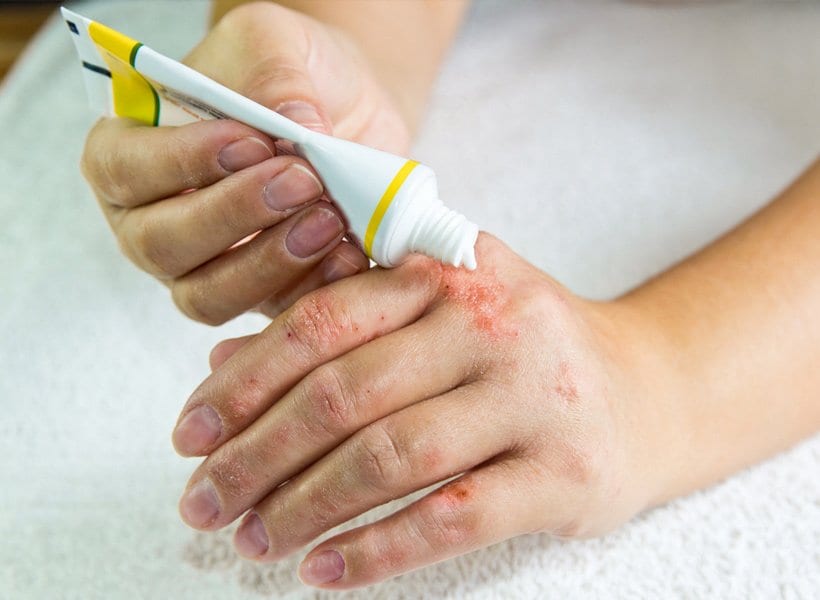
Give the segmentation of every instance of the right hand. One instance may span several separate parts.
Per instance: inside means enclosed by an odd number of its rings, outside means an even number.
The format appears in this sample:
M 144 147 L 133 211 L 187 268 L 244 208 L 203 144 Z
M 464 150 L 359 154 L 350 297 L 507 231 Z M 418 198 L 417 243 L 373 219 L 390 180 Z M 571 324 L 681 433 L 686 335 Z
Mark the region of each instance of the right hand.
M 194 320 L 216 325 L 254 308 L 273 318 L 307 292 L 368 268 L 368 260 L 358 248 L 343 240 L 344 226 L 337 209 L 322 200 L 323 191 L 315 173 L 303 159 L 281 152 L 288 147 L 241 123 L 227 120 L 205 121 L 179 127 L 148 127 L 127 119 L 104 118 L 90 131 L 81 165 L 124 252 L 135 264 L 168 285 L 179 309 Z M 409 147 L 409 130 L 387 92 L 373 77 L 353 41 L 340 32 L 306 16 L 271 3 L 255 3 L 239 7 L 227 15 L 183 62 L 213 79 L 310 128 L 403 155 Z

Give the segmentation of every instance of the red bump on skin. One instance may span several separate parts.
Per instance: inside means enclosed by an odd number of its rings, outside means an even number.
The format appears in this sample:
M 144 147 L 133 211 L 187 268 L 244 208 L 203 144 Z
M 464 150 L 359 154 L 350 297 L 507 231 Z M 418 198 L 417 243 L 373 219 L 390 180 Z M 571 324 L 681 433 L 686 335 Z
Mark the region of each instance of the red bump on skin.
M 455 507 L 465 503 L 470 499 L 473 494 L 472 486 L 459 479 L 438 489 L 434 494 L 435 497 L 449 507 Z
M 305 338 L 323 345 L 319 347 L 331 346 L 345 335 L 352 331 L 359 325 L 349 320 L 349 315 L 338 309 L 332 295 L 326 292 L 320 296 L 307 296 L 295 306 L 295 311 L 291 316 L 289 330 L 295 338 Z
M 516 337 L 518 333 L 509 323 L 505 323 L 502 314 L 509 302 L 505 292 L 505 286 L 493 275 L 467 271 L 445 266 L 442 278 L 442 287 L 445 297 L 459 304 L 472 315 L 473 323 L 477 329 L 497 339 L 502 336 L 509 337 Z

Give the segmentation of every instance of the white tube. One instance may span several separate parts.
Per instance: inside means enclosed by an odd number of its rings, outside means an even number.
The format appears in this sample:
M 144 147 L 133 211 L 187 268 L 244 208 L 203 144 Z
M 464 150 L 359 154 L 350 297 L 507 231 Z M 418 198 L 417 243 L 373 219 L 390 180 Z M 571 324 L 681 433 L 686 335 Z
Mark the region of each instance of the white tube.
M 309 130 L 273 111 L 223 86 L 192 69 L 160 54 L 116 31 L 63 8 L 62 13 L 71 33 L 85 70 L 86 86 L 92 106 L 112 116 L 128 117 L 153 125 L 179 125 L 198 120 L 228 118 L 242 122 L 273 137 L 293 142 L 298 152 L 314 166 L 331 198 L 347 220 L 349 238 L 360 245 L 369 257 L 384 267 L 397 266 L 409 253 L 418 252 L 457 267 L 476 268 L 475 245 L 479 229 L 461 215 L 444 207 L 439 197 L 435 175 L 430 168 L 401 157 Z
M 200 108 L 211 109 L 216 108 L 219 116 L 229 117 L 242 122 L 273 137 L 284 139 L 297 143 L 304 141 L 309 130 L 271 110 L 214 81 L 191 68 L 164 56 L 145 46 L 141 46 L 135 55 L 134 68 L 141 74 L 152 82 L 159 93 L 165 96 L 172 97 L 188 105 L 199 104 Z

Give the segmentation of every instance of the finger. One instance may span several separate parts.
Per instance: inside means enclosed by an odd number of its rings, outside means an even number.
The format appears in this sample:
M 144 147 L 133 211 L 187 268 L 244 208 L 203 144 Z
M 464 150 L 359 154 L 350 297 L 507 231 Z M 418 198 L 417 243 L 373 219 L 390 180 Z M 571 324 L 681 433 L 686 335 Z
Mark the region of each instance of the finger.
M 312 291 L 341 279 L 366 271 L 370 265 L 369 260 L 363 252 L 348 242 L 342 242 L 337 246 L 324 258 L 320 264 L 294 285 L 287 289 L 275 294 L 261 303 L 259 307 L 259 311 L 273 319 L 291 306 L 300 298 Z
M 401 497 L 471 468 L 507 450 L 512 437 L 509 424 L 493 420 L 485 407 L 477 414 L 483 395 L 480 386 L 468 385 L 402 410 L 376 422 L 360 431 L 336 450 L 274 491 L 248 514 L 236 534 L 235 543 L 239 553 L 247 558 L 278 560 L 297 550 L 326 531 L 390 500 Z
M 245 430 L 213 452 L 191 477 L 187 489 L 209 486 L 218 500 L 218 518 L 209 521 L 209 526 L 218 527 L 229 523 L 267 495 L 269 491 L 335 448 L 360 429 L 415 402 L 449 391 L 462 382 L 471 368 L 468 359 L 430 362 L 430 354 L 422 349 L 444 347 L 453 332 L 448 321 L 435 313 L 409 326 L 375 340 L 317 368 Z
M 281 156 L 271 159 L 197 191 L 132 209 L 115 224 L 114 228 L 127 255 L 139 266 L 148 272 L 161 278 L 173 278 L 181 276 L 220 254 L 252 233 L 277 225 L 300 207 L 319 198 L 323 190 L 322 185 L 305 162 L 294 157 Z
M 255 337 L 255 334 L 242 337 L 227 339 L 220 342 L 213 348 L 209 356 L 209 365 L 211 370 L 214 371 L 227 361 L 240 349 Z
M 291 281 L 301 278 L 321 261 L 342 240 L 345 230 L 342 218 L 330 203 L 319 202 L 294 214 L 283 222 L 262 232 L 250 241 L 235 247 L 210 262 L 171 282 L 172 298 L 183 313 L 195 320 L 212 325 L 218 325 L 258 305 Z
M 229 174 L 259 163 L 273 156 L 275 152 L 273 141 L 263 134 L 243 124 L 228 120 L 204 121 L 178 127 L 147 127 L 126 119 L 102 119 L 94 127 L 88 137 L 82 160 L 83 172 L 96 192 L 107 203 L 124 207 L 133 207 L 178 194 L 187 189 L 204 187 L 222 179 Z
M 437 293 L 441 276 L 441 268 L 430 268 L 430 261 L 414 259 L 397 268 L 389 270 L 375 269 L 354 278 L 349 278 L 310 293 L 280 316 L 197 388 L 183 410 L 173 439 L 177 450 L 184 455 L 206 454 L 245 428 L 313 369 L 372 339 L 398 329 L 419 318 Z M 220 425 L 210 431 L 212 443 L 201 447 L 191 442 L 191 437 L 201 439 L 200 435 L 187 433 L 205 427 L 196 415 L 188 415 L 199 408 L 214 415 Z
M 421 567 L 476 550 L 534 530 L 532 523 L 542 519 L 542 513 L 550 513 L 551 503 L 534 503 L 524 482 L 533 480 L 528 464 L 510 458 L 496 461 L 472 471 L 446 484 L 407 507 L 375 523 L 350 530 L 325 541 L 308 553 L 299 568 L 299 577 L 307 584 L 334 590 L 348 589 L 372 584 Z
M 212 32 L 184 59 L 187 64 L 253 100 L 282 114 L 306 127 L 324 133 L 331 133 L 330 121 L 315 87 L 309 64 L 313 54 L 312 36 L 321 35 L 321 31 L 308 31 L 309 22 L 297 13 L 275 5 L 258 3 L 252 6 L 236 8 L 219 22 Z M 236 69 L 236 54 L 224 50 L 237 47 L 242 53 L 242 63 L 250 67 L 245 69 Z M 271 40 L 278 41 L 272 53 Z M 237 44 L 236 36 L 241 36 L 241 43 Z

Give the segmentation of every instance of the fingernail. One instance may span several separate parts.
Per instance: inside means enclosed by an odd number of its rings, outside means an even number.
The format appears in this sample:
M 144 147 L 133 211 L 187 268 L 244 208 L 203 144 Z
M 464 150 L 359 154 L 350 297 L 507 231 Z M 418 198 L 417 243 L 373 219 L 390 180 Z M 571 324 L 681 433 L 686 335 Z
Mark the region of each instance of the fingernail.
M 182 453 L 188 455 L 197 455 L 201 453 L 218 439 L 221 433 L 222 427 L 221 419 L 214 409 L 207 405 L 202 405 L 190 411 L 182 420 L 176 428 L 173 434 L 173 441 L 176 448 Z
M 281 211 L 296 207 L 320 196 L 323 190 L 321 183 L 308 169 L 299 164 L 292 164 L 277 175 L 264 187 L 263 196 L 266 204 L 272 209 Z
M 337 214 L 333 211 L 325 208 L 313 207 L 293 226 L 286 239 L 286 247 L 291 254 L 299 258 L 306 258 L 314 254 L 326 246 L 343 232 L 343 225 Z
M 319 585 L 329 583 L 338 580 L 343 576 L 345 568 L 345 563 L 343 558 L 340 553 L 334 550 L 326 550 L 308 559 L 302 563 L 299 569 L 299 575 L 303 582 L 310 585 Z
M 209 526 L 217 517 L 219 513 L 219 503 L 214 488 L 208 479 L 203 479 L 188 491 L 183 497 L 180 503 L 180 512 L 184 520 L 193 527 L 202 528 Z
M 225 171 L 235 172 L 259 163 L 272 157 L 274 153 L 261 140 L 251 137 L 246 137 L 233 142 L 222 148 L 217 157 L 219 163 Z
M 269 545 L 269 540 L 263 524 L 257 513 L 253 512 L 246 518 L 237 530 L 234 543 L 236 548 L 240 555 L 246 558 L 257 558 L 267 552 Z
M 324 278 L 326 283 L 330 283 L 355 274 L 359 272 L 359 267 L 345 258 L 340 254 L 334 254 L 323 261 L 322 268 Z
M 289 119 L 298 123 L 307 128 L 324 133 L 328 132 L 327 124 L 323 120 L 314 106 L 306 102 L 300 101 L 290 101 L 282 104 L 277 107 L 276 112 Z

